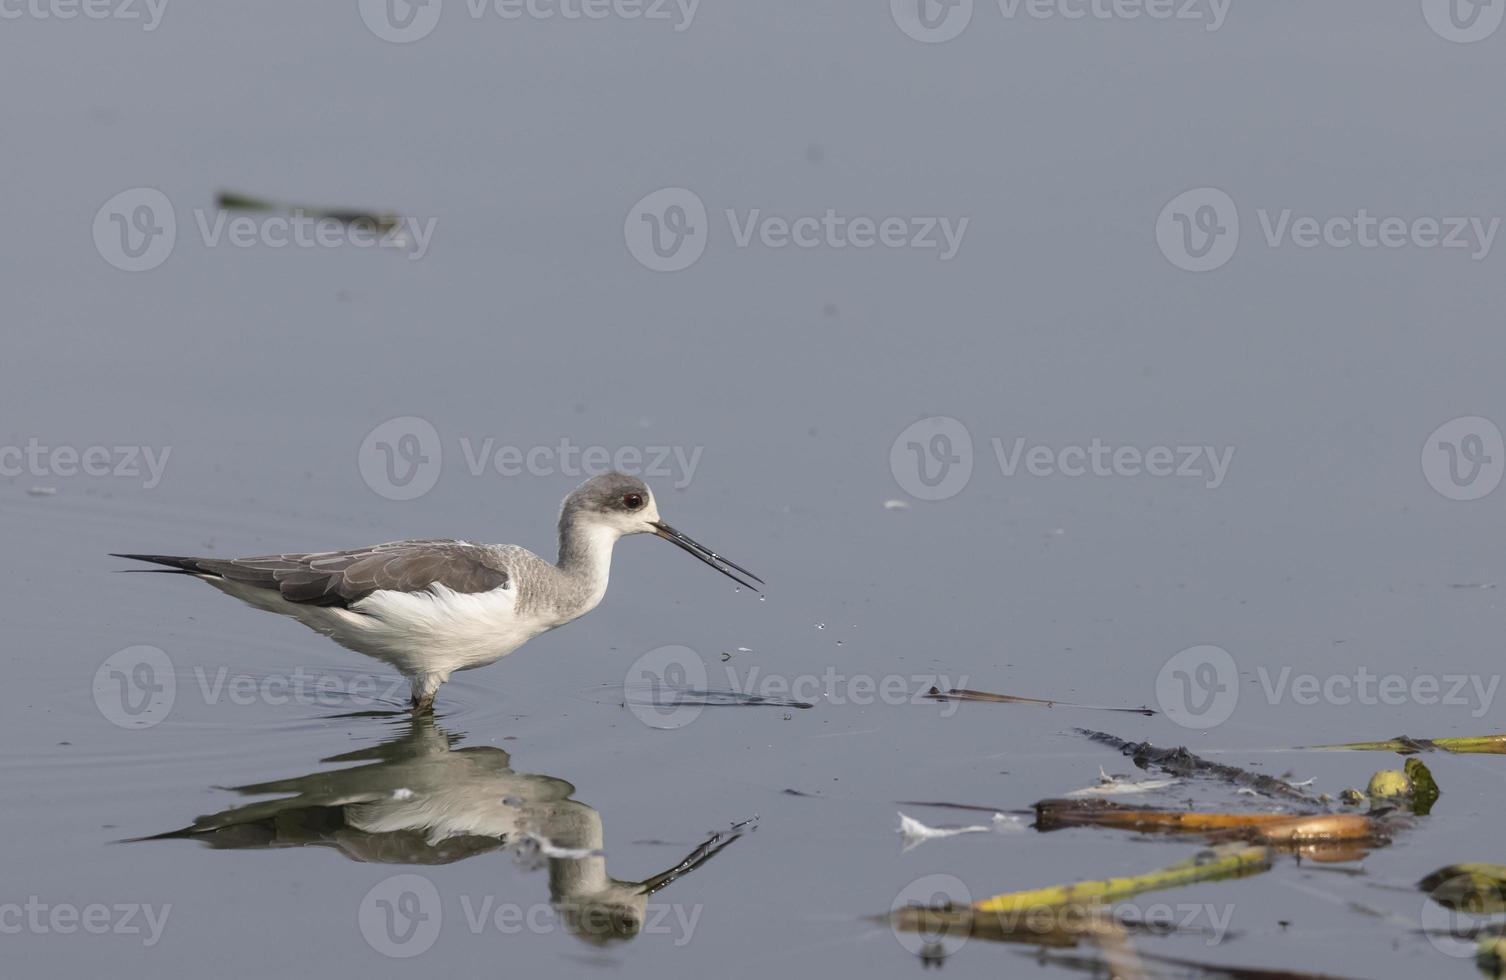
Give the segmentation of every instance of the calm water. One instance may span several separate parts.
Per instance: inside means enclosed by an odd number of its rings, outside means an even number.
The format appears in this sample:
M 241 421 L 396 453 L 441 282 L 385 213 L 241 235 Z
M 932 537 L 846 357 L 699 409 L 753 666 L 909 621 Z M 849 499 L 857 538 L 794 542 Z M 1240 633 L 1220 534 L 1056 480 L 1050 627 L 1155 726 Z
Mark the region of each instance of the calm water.
M 1466 45 L 1441 38 L 1415 0 L 1191 4 L 1192 19 L 1042 18 L 978 2 L 964 31 L 944 44 L 898 9 L 706 3 L 651 19 L 476 16 L 455 0 L 434 8 L 266 3 L 210 10 L 169 1 L 158 22 L 43 18 L 44 3 L 0 24 L 5 373 L 0 392 L 0 516 L 10 587 L 0 594 L 8 699 L 0 718 L 1 952 L 7 977 L 523 974 L 914 976 L 923 966 L 875 917 L 927 875 L 951 875 L 975 896 L 1162 867 L 1198 846 L 1089 831 L 970 834 L 901 852 L 897 810 L 938 825 L 988 816 L 896 804 L 920 799 L 1020 810 L 1130 765 L 1072 733 L 1080 725 L 1193 750 L 1338 793 L 1395 757 L 1283 751 L 1306 743 L 1500 730 L 1501 598 L 1501 492 L 1502 449 L 1473 417 L 1506 422 L 1503 258 L 1488 231 L 1506 210 L 1499 108 L 1506 28 Z M 386 668 L 184 578 L 119 574 L 109 551 L 228 555 L 347 547 L 408 536 L 516 542 L 553 555 L 553 519 L 590 447 L 648 471 L 667 519 L 768 579 L 762 602 L 654 540 L 625 540 L 602 608 L 494 666 L 454 677 L 432 725 L 411 723 Z M 1414 882 L 1454 861 L 1497 861 L 1505 782 L 1496 758 L 1427 757 L 1444 795 L 1429 819 L 1363 861 L 1317 867 L 1285 857 L 1266 875 L 1143 896 L 1193 916 L 1192 931 L 1136 941 L 1146 954 L 1343 975 L 1473 977 L 1474 965 L 1414 931 L 1428 907 Z M 245 246 L 215 224 L 214 193 L 223 189 L 316 205 L 391 210 L 414 219 L 407 248 L 268 244 L 280 228 L 257 215 Z M 644 656 L 664 681 L 704 662 L 707 686 L 795 696 L 816 704 L 661 713 L 640 703 Z M 1071 709 L 918 703 L 930 684 L 1197 713 L 1208 723 Z M 949 976 L 1073 975 L 1021 948 L 971 941 L 946 963 Z M 1397 247 L 1325 243 L 1323 221 L 1401 219 Z M 644 899 L 640 889 L 720 833 L 726 847 Z M 181 830 L 218 813 L 209 838 L 121 842 Z M 1359 696 L 1366 678 L 1398 678 L 1388 698 Z M 1427 219 L 1466 245 L 1431 248 Z M 1198 799 L 1226 807 L 1257 802 L 1212 790 Z

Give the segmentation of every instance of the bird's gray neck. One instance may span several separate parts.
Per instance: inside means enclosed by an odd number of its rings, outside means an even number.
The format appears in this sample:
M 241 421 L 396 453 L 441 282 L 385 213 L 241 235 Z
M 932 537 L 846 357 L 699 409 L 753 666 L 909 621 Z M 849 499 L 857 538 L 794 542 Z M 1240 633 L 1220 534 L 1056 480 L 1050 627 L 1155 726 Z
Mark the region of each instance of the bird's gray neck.
M 559 597 L 559 612 L 570 618 L 584 614 L 600 602 L 607 588 L 613 547 L 621 534 L 613 528 L 580 520 L 568 514 L 561 518 L 559 555 L 556 567 L 561 579 L 562 593 Z
M 549 872 L 551 900 L 557 902 L 576 900 L 604 891 L 613 883 L 606 871 L 605 858 L 600 852 L 603 847 L 603 830 L 599 812 L 575 800 L 567 800 L 551 813 L 543 823 L 544 832 L 555 847 L 580 852 L 589 852 L 585 856 L 555 857 L 549 859 Z

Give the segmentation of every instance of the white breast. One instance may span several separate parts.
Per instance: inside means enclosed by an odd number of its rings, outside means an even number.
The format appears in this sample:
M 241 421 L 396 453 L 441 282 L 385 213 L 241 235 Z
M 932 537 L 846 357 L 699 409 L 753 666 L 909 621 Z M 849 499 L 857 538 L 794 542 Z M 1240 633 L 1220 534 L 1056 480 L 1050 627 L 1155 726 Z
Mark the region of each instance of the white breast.
M 484 666 L 510 653 L 548 627 L 515 616 L 516 591 L 504 588 L 466 595 L 437 584 L 424 592 L 413 593 L 379 590 L 353 604 L 349 609 L 304 606 L 280 601 L 278 611 L 291 615 L 349 648 L 387 662 L 407 675 L 434 674 L 445 680 L 452 671 Z

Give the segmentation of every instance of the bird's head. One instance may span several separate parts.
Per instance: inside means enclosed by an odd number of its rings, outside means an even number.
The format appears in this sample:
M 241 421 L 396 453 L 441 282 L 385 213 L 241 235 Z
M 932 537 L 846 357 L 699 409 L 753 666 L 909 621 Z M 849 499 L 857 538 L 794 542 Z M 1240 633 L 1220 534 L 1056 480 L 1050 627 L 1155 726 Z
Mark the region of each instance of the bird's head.
M 611 472 L 593 477 L 579 486 L 566 497 L 562 506 L 561 527 L 582 526 L 605 529 L 619 536 L 650 533 L 669 541 L 740 584 L 755 591 L 760 591 L 761 579 L 676 530 L 661 519 L 653 493 L 643 480 L 618 472 Z M 740 573 L 753 581 L 747 581 L 735 573 Z

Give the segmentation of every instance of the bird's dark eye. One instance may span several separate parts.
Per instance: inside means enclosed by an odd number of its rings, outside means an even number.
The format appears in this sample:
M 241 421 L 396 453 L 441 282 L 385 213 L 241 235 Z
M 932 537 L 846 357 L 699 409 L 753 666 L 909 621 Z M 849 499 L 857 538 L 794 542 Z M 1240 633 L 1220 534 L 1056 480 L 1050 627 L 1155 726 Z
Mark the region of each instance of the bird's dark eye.
M 627 493 L 622 498 L 622 502 L 625 508 L 629 510 L 636 510 L 641 508 L 644 504 L 643 496 L 638 493 Z

